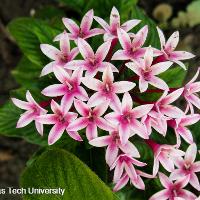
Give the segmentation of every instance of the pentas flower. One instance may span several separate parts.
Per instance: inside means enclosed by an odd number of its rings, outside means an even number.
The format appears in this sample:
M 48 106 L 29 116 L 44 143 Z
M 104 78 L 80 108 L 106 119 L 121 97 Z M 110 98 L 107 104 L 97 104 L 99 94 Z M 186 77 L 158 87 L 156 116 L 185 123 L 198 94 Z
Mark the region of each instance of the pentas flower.
M 113 6 L 110 16 L 110 25 L 104 20 L 101 18 L 97 16 L 94 16 L 94 19 L 102 26 L 105 31 L 104 37 L 104 41 L 111 40 L 118 37 L 117 33 L 117 29 L 120 28 L 127 32 L 137 25 L 138 24 L 139 24 L 141 20 L 135 20 L 137 19 L 130 20 L 126 22 L 121 25 L 120 24 L 120 16 L 118 10 L 114 7 Z
M 188 176 L 186 176 L 180 179 L 175 182 L 172 182 L 167 176 L 162 173 L 159 173 L 159 178 L 161 183 L 165 188 L 165 189 L 153 195 L 149 200 L 156 200 L 160 199 L 165 200 L 194 200 L 198 197 L 191 192 L 187 190 L 183 189 L 188 183 L 190 177 Z
M 123 93 L 127 92 L 135 87 L 135 83 L 130 82 L 128 81 L 124 81 L 114 82 L 114 78 L 113 73 L 110 66 L 109 68 L 109 66 L 104 70 L 102 78 L 102 82 L 99 80 L 95 78 L 90 78 L 86 77 L 82 79 L 82 83 L 90 89 L 97 91 L 97 92 L 93 94 L 90 98 L 88 102 L 89 105 L 94 106 L 104 102 L 108 102 L 110 106 L 114 108 L 119 110 L 121 108 L 117 107 L 120 103 L 120 101 L 117 95 L 115 94 Z
M 159 164 L 161 164 L 167 171 L 172 172 L 174 169 L 174 159 L 175 159 L 184 155 L 184 152 L 176 148 L 175 147 L 174 145 L 160 144 L 155 143 L 153 140 L 147 140 L 146 143 L 150 146 L 153 151 L 154 155 L 153 175 L 154 176 L 158 173 L 159 169 Z
M 176 63 L 182 67 L 183 69 L 187 69 L 186 68 L 183 62 L 180 62 L 183 60 L 190 59 L 194 57 L 195 56 L 191 53 L 184 51 L 175 51 L 176 48 L 178 44 L 179 40 L 179 32 L 177 31 L 173 33 L 167 41 L 166 42 L 165 37 L 161 29 L 157 27 L 158 34 L 160 39 L 161 49 L 162 56 L 159 57 L 159 60 L 162 61 L 168 60 Z
M 62 84 L 57 84 L 51 85 L 45 88 L 42 92 L 43 95 L 52 97 L 63 96 L 61 103 L 62 107 L 64 107 L 68 104 L 71 104 L 73 101 L 75 96 L 78 99 L 82 99 L 80 100 L 85 101 L 89 99 L 88 95 L 84 88 L 81 85 L 80 87 L 83 71 L 81 68 L 74 71 L 73 72 L 71 76 L 62 68 L 57 68 L 53 70 L 56 77 L 61 83 Z
M 193 105 L 199 109 L 200 109 L 200 98 L 199 98 L 197 93 L 200 92 L 200 81 L 196 82 L 195 82 L 199 75 L 200 68 L 199 67 L 195 75 L 194 76 L 184 87 L 183 95 L 186 100 L 188 104 L 188 108 L 190 108 L 191 112 L 194 113 Z
M 48 57 L 53 60 L 53 61 L 46 65 L 43 69 L 41 73 L 41 76 L 43 76 L 53 72 L 53 67 L 64 67 L 64 65 L 68 62 L 72 60 L 76 57 L 79 52 L 78 48 L 76 47 L 71 50 L 70 49 L 70 44 L 69 40 L 68 35 L 65 31 L 61 36 L 60 41 L 60 50 L 53 46 L 48 44 L 41 44 L 40 47 L 43 53 Z
M 146 26 L 145 26 L 139 30 L 135 35 L 132 41 L 131 40 L 130 36 L 124 30 L 120 29 L 119 28 L 117 32 L 118 34 L 118 38 L 123 50 L 119 50 L 115 52 L 112 58 L 112 60 L 136 60 L 144 56 L 145 52 L 145 48 L 142 48 L 146 40 L 148 31 L 148 27 Z
M 148 113 L 152 108 L 153 106 L 152 104 L 142 105 L 135 108 L 133 108 L 133 102 L 131 97 L 129 93 L 127 92 L 126 92 L 123 97 L 122 102 L 118 107 L 122 108 L 119 110 L 114 108 L 114 112 L 112 112 L 106 115 L 105 118 L 106 119 L 112 123 L 112 124 L 119 125 L 119 135 L 122 143 L 125 144 L 128 140 L 129 137 L 134 134 L 138 134 L 141 138 L 148 139 L 149 135 L 148 135 L 147 131 L 142 123 L 137 120 L 137 119 L 142 117 Z
M 189 183 L 196 189 L 200 191 L 200 184 L 197 175 L 194 173 L 199 172 L 200 172 L 200 161 L 195 162 L 197 152 L 197 148 L 196 144 L 192 143 L 188 148 L 185 154 L 184 159 L 181 157 L 177 158 L 179 159 L 174 159 L 175 165 L 176 165 L 178 169 L 173 170 L 173 171 L 170 176 L 170 177 L 172 180 L 176 180 L 184 176 L 188 176 L 189 174 Z
M 105 32 L 101 29 L 97 28 L 91 29 L 92 23 L 93 21 L 94 11 L 91 9 L 84 15 L 81 22 L 80 27 L 78 26 L 76 22 L 68 18 L 64 18 L 62 19 L 63 23 L 70 33 L 69 32 L 69 36 L 70 40 L 74 40 L 76 41 L 80 38 L 86 39 L 97 35 L 102 34 Z M 60 40 L 60 39 L 62 36 L 62 34 L 60 34 L 53 40 Z
M 181 110 L 175 106 L 169 104 L 171 104 L 172 103 L 180 97 L 183 92 L 183 88 L 180 88 L 169 94 L 168 95 L 168 91 L 165 91 L 158 101 L 156 102 L 154 107 L 157 112 L 164 116 L 170 117 L 173 118 L 179 118 L 185 116 L 185 115 L 182 110 Z
M 21 115 L 17 123 L 17 128 L 21 128 L 24 127 L 36 119 L 36 117 L 37 117 L 43 114 L 47 113 L 47 110 L 46 110 L 39 106 L 39 105 L 33 98 L 30 92 L 28 91 L 27 90 L 26 95 L 27 102 L 15 98 L 11 98 L 12 102 L 18 107 L 24 110 L 26 110 L 27 111 L 22 114 Z M 35 125 L 37 130 L 40 135 L 43 135 L 43 125 L 35 121 Z
M 137 179 L 137 173 L 135 169 L 134 165 L 139 167 L 143 167 L 146 166 L 146 163 L 141 162 L 131 157 L 130 155 L 126 154 L 123 154 L 119 155 L 111 167 L 110 170 L 113 170 L 114 168 L 114 173 L 113 182 L 116 183 L 119 181 L 122 176 L 124 171 L 126 172 L 130 179 L 135 180 L 133 179 Z
M 128 174 L 125 172 L 123 176 L 121 178 L 116 184 L 113 189 L 114 192 L 116 192 L 124 187 L 128 182 L 130 180 L 130 181 L 136 188 L 141 190 L 145 190 L 145 185 L 141 177 L 141 176 L 149 179 L 154 178 L 153 176 L 136 169 L 137 177 L 133 179 L 130 179 L 130 178 Z
M 75 60 L 70 62 L 65 65 L 65 68 L 68 69 L 74 70 L 82 67 L 86 72 L 85 76 L 95 76 L 98 71 L 103 72 L 106 67 L 109 66 L 112 68 L 112 71 L 117 72 L 118 72 L 117 68 L 112 64 L 108 62 L 104 62 L 104 60 L 106 57 L 110 48 L 111 44 L 111 42 L 110 41 L 103 43 L 97 50 L 95 54 L 91 47 L 86 41 L 82 39 L 78 39 L 78 47 L 81 54 L 84 59 L 85 60 Z
M 187 142 L 190 144 L 194 143 L 193 142 L 193 137 L 191 131 L 185 126 L 189 126 L 196 123 L 200 120 L 200 115 L 198 114 L 193 114 L 191 115 L 187 115 L 184 117 L 176 119 L 170 120 L 168 121 L 168 125 L 174 128 L 177 139 L 177 146 L 180 146 L 181 143 L 180 136 Z
M 77 114 L 73 112 L 69 112 L 69 110 L 72 104 L 70 101 L 66 108 L 66 106 L 63 107 L 62 104 L 60 107 L 53 99 L 51 102 L 51 110 L 52 110 L 54 114 L 47 114 L 39 116 L 36 119 L 36 121 L 42 124 L 54 124 L 54 125 L 50 131 L 49 135 L 48 136 L 48 144 L 51 145 L 55 143 L 58 139 L 60 139 L 65 130 L 66 132 L 67 130 L 68 135 L 74 139 L 78 141 L 82 141 L 81 137 L 80 136 L 76 131 L 72 131 L 68 130 L 68 127 L 70 123 L 76 119 L 78 115 Z
M 117 158 L 119 150 L 120 150 L 125 153 L 131 155 L 132 157 L 139 158 L 140 156 L 140 155 L 136 147 L 129 141 L 128 140 L 126 144 L 122 144 L 122 143 L 119 136 L 119 132 L 118 128 L 115 129 L 109 132 L 109 135 L 98 137 L 90 141 L 89 143 L 94 146 L 99 147 L 107 146 L 106 153 L 106 161 L 107 163 L 110 167 Z
M 168 90 L 168 85 L 161 79 L 155 76 L 167 70 L 172 64 L 172 62 L 163 62 L 152 65 L 153 59 L 153 50 L 150 46 L 148 49 L 147 47 L 144 57 L 144 59 L 141 59 L 134 62 L 130 62 L 125 65 L 129 68 L 139 76 L 139 86 L 140 92 L 144 92 L 147 90 L 148 86 L 148 84 L 150 84 L 157 88 L 164 90 Z
M 86 104 L 79 100 L 75 100 L 74 103 L 74 105 L 77 111 L 82 117 L 80 117 L 72 122 L 69 126 L 68 129 L 72 131 L 77 131 L 82 129 L 86 127 L 86 135 L 88 140 L 91 140 L 97 137 L 97 127 L 99 127 L 101 129 L 108 131 L 110 131 L 114 129 L 102 116 L 106 111 L 109 105 L 104 103 L 99 105 L 92 109 L 88 104 Z

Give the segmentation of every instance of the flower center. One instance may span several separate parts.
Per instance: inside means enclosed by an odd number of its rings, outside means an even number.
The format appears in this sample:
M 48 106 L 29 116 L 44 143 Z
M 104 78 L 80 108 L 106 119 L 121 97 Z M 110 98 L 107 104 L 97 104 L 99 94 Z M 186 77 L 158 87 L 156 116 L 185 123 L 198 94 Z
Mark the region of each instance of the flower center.
M 124 113 L 122 117 L 124 122 L 130 123 L 132 118 L 132 117 L 131 113 L 126 113 L 125 115 Z
M 80 29 L 78 36 L 81 38 L 84 38 L 85 35 L 83 31 Z
M 63 54 L 63 56 L 62 54 L 60 58 L 61 60 L 61 61 L 66 63 L 67 61 L 68 63 L 68 56 Z
M 94 111 L 90 110 L 88 116 L 89 121 L 93 122 L 95 117 L 93 112 Z
M 114 131 L 113 133 L 112 131 L 112 138 L 113 142 L 117 143 L 120 139 L 118 131 Z
M 176 189 L 173 189 L 172 191 L 172 195 L 175 197 L 179 196 L 178 195 Z
M 97 62 L 95 58 L 90 58 L 88 59 L 90 64 L 93 66 L 94 66 L 98 63 Z
M 73 89 L 73 85 L 71 84 L 67 81 L 65 83 L 69 90 L 72 90 Z
M 185 163 L 184 165 L 185 169 L 189 171 L 191 167 L 191 164 L 189 163 Z
M 142 71 L 142 75 L 144 79 L 144 80 L 149 81 L 151 79 L 151 75 L 150 71 L 144 70 Z

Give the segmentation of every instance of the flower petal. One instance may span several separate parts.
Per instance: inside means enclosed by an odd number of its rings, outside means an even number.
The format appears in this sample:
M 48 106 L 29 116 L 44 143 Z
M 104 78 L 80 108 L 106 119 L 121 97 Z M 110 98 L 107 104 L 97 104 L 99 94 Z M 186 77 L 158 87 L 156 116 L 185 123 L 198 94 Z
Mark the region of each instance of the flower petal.
M 45 114 L 47 115 L 42 115 L 37 117 L 36 120 L 38 122 L 42 124 L 54 124 L 58 122 L 58 118 L 57 115 L 53 114 Z
M 188 163 L 193 163 L 195 161 L 197 153 L 197 147 L 195 143 L 194 143 L 190 145 L 187 150 L 185 154 L 185 161 Z
M 66 92 L 66 86 L 62 84 L 53 84 L 55 85 L 51 85 L 47 87 L 43 90 L 42 91 L 41 93 L 46 96 L 55 97 L 64 95 Z
M 125 50 L 119 50 L 115 52 L 112 57 L 111 60 L 129 60 L 130 57 Z
M 94 16 L 94 18 L 108 33 L 109 31 L 109 26 L 107 22 L 101 18 L 96 16 Z
M 149 81 L 150 84 L 157 88 L 164 90 L 168 90 L 169 89 L 167 84 L 166 83 L 166 82 L 159 78 L 155 76 L 152 76 L 150 80 Z
M 70 44 L 68 35 L 66 31 L 64 31 L 60 39 L 60 49 L 63 54 L 64 52 L 64 55 L 69 55 L 70 51 Z
M 138 106 L 132 109 L 131 113 L 133 114 L 134 118 L 140 118 L 149 113 L 153 107 L 155 105 L 151 104 L 148 104 L 144 105 Z
M 122 110 L 131 110 L 133 106 L 133 102 L 131 97 L 129 93 L 127 92 L 125 93 L 124 93 L 122 101 Z
M 169 61 L 165 61 L 167 62 L 162 62 L 155 64 L 151 66 L 152 73 L 153 75 L 157 75 L 167 70 L 173 63 Z
M 81 54 L 85 60 L 86 60 L 90 58 L 94 58 L 94 53 L 90 45 L 83 39 L 79 38 L 78 41 L 78 47 Z
M 12 101 L 15 105 L 16 106 L 22 109 L 26 110 L 30 110 L 32 108 L 29 102 L 26 102 L 15 98 L 11 98 Z
M 72 20 L 68 18 L 64 18 L 62 19 L 63 23 L 68 30 L 72 33 L 74 34 L 78 34 L 79 32 L 79 26 Z
M 90 77 L 85 77 L 83 78 L 82 79 L 82 83 L 87 87 L 92 90 L 98 91 L 100 87 L 102 84 L 102 82 L 97 79 Z
M 21 128 L 27 125 L 33 121 L 35 119 L 36 115 L 31 111 L 26 111 L 26 112 L 22 114 L 17 123 L 16 129 L 17 128 Z
M 168 188 L 172 186 L 172 183 L 168 177 L 164 174 L 160 172 L 159 173 L 159 178 L 162 185 L 166 188 Z
M 113 164 L 117 157 L 118 153 L 118 148 L 116 144 L 112 143 L 110 144 L 109 144 L 106 150 L 106 156 L 105 154 L 106 159 L 106 163 L 110 166 Z M 118 165 L 117 165 L 115 169 L 116 169 Z
M 95 57 L 99 62 L 103 61 L 106 57 L 110 49 L 111 43 L 111 41 L 108 41 L 104 43 L 100 46 L 98 48 L 96 52 Z
M 170 105 L 165 105 L 165 107 L 160 108 L 160 112 L 165 115 L 169 117 L 176 118 L 180 118 L 184 116 L 185 115 L 183 111 L 178 108 L 178 107 Z
M 83 16 L 80 26 L 80 28 L 83 33 L 87 33 L 91 27 L 93 20 L 94 12 L 92 8 L 91 10 L 90 10 Z
M 140 156 L 140 154 L 138 150 L 134 144 L 132 142 L 128 141 L 126 144 L 122 145 L 120 144 L 119 146 L 121 150 L 125 153 L 137 158 L 141 157 Z
M 113 189 L 114 192 L 116 192 L 120 190 L 122 188 L 128 183 L 129 177 L 127 174 L 124 174 L 122 177 L 117 183 Z
M 160 40 L 161 48 L 162 50 L 165 46 L 165 42 L 166 43 L 165 37 L 162 30 L 158 27 L 157 28 L 158 33 Z
M 179 32 L 177 31 L 173 33 L 167 41 L 165 46 L 165 50 L 168 52 L 170 52 L 174 51 L 178 44 L 179 40 Z
M 124 93 L 129 91 L 133 89 L 136 85 L 135 83 L 127 81 L 121 81 L 113 83 L 113 86 L 116 93 Z
M 56 48 L 54 46 L 47 44 L 41 44 L 40 47 L 41 51 L 48 57 L 53 60 L 55 60 L 59 59 L 60 51 Z
M 117 28 L 120 24 L 120 16 L 118 10 L 117 11 L 116 7 L 113 6 L 112 11 L 111 9 L 110 20 L 110 24 L 111 30 L 116 30 Z
M 122 24 L 121 27 L 124 31 L 128 32 L 130 30 L 141 22 L 141 20 L 133 19 L 134 20 L 129 20 Z
M 90 105 L 92 107 L 99 105 L 106 101 L 106 97 L 101 94 L 100 92 L 96 92 L 96 93 L 92 95 L 88 101 L 88 105 Z
M 88 121 L 85 117 L 81 117 L 71 122 L 67 128 L 67 130 L 72 131 L 76 131 L 80 130 L 84 128 L 88 125 Z
M 191 173 L 193 174 L 190 174 L 190 182 L 189 180 L 190 184 L 197 190 L 200 191 L 200 185 L 197 175 L 195 173 Z
M 78 133 L 79 132 L 73 131 L 67 131 L 68 135 L 72 138 L 77 141 L 83 141 L 81 137 Z
M 97 127 L 95 123 L 89 123 L 86 129 L 86 136 L 89 141 L 97 137 Z
M 107 136 L 109 135 L 105 136 L 98 137 L 94 139 L 89 141 L 89 144 L 93 146 L 99 147 L 103 147 L 109 145 L 112 141 L 112 140 L 111 136 Z
M 132 48 L 131 41 L 130 37 L 129 37 L 128 33 L 127 33 L 122 29 L 118 29 L 117 32 L 119 41 L 121 45 L 124 50 L 128 51 Z
M 195 55 L 191 53 L 184 51 L 173 51 L 175 52 L 171 52 L 170 55 L 170 59 L 175 60 L 183 60 L 190 59 L 194 57 L 195 57 Z
M 53 66 L 55 65 L 55 61 L 49 63 L 45 66 L 44 66 L 41 72 L 40 77 L 44 76 L 52 72 L 53 72 Z
M 64 68 L 58 67 L 54 67 L 53 70 L 56 77 L 61 83 L 65 84 L 65 83 L 70 81 L 70 77 L 66 70 Z
M 162 190 L 158 192 L 152 196 L 151 196 L 149 200 L 159 200 L 157 199 L 163 200 L 167 200 L 170 196 L 170 195 L 167 189 L 163 189 L 165 190 Z

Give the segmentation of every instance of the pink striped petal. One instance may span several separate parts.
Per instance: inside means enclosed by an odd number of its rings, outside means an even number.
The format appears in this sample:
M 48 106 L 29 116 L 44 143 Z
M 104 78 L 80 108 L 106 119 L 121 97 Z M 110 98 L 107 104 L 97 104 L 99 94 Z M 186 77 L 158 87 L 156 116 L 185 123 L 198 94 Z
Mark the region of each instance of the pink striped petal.
M 118 161 L 114 171 L 113 182 L 116 183 L 119 181 L 123 173 L 124 163 L 119 161 Z
M 30 110 L 32 108 L 30 104 L 30 103 L 14 98 L 11 98 L 12 102 L 18 107 L 25 110 Z
M 60 51 L 56 48 L 54 46 L 47 44 L 41 44 L 40 47 L 41 51 L 48 57 L 53 60 L 55 60 L 59 59 Z
M 116 7 L 113 7 L 111 11 L 110 18 L 110 24 L 111 30 L 116 30 L 117 28 L 120 24 L 120 16 L 118 10 L 117 11 Z
M 116 192 L 120 190 L 122 188 L 128 183 L 129 177 L 127 174 L 124 174 L 123 176 L 117 183 L 113 189 L 114 192 Z
M 158 159 L 154 157 L 154 161 L 153 170 L 153 176 L 155 177 L 159 170 L 159 163 Z
M 155 105 L 151 104 L 148 104 L 144 105 L 138 106 L 132 109 L 131 113 L 133 114 L 134 118 L 140 118 L 149 113 L 153 107 Z
M 68 58 L 70 61 L 74 59 L 79 53 L 79 51 L 78 47 L 76 47 L 72 49 L 69 55 L 69 58 Z
M 137 176 L 137 179 L 131 179 L 132 184 L 138 189 L 143 190 L 145 190 L 145 185 L 141 177 L 139 176 Z
M 79 26 L 72 20 L 68 18 L 64 18 L 62 19 L 63 23 L 68 30 L 72 33 L 74 34 L 78 34 L 79 32 Z
M 114 128 L 110 125 L 108 121 L 107 121 L 103 118 L 99 117 L 99 118 L 95 120 L 97 126 L 101 129 L 108 131 L 112 131 Z
M 137 25 L 141 22 L 141 20 L 133 19 L 134 20 L 129 20 L 121 25 L 121 28 L 125 31 L 127 32 Z
M 81 137 L 78 133 L 79 132 L 73 131 L 67 131 L 68 135 L 72 138 L 77 141 L 83 141 Z
M 58 67 L 54 67 L 53 70 L 56 77 L 61 83 L 65 84 L 65 83 L 70 81 L 70 76 L 69 75 L 64 68 Z
M 119 97 L 115 94 L 114 93 L 110 99 L 110 101 L 109 105 L 111 109 L 117 111 L 119 114 L 121 111 L 121 103 Z
M 75 60 L 71 61 L 65 64 L 64 68 L 74 70 L 81 68 L 84 68 L 86 65 L 87 64 L 85 60 Z
M 175 60 L 183 60 L 190 59 L 194 57 L 195 57 L 195 55 L 191 53 L 184 51 L 173 51 L 175 52 L 171 52 L 170 55 L 170 59 Z
M 165 46 L 165 42 L 166 43 L 165 37 L 162 30 L 158 27 L 157 28 L 158 33 L 160 40 L 161 48 L 162 50 Z
M 17 123 L 17 124 L 16 128 L 20 128 L 24 127 L 33 121 L 35 117 L 35 114 L 31 111 L 26 111 L 26 112 L 22 114 Z
M 148 81 L 147 81 L 142 77 L 140 77 L 139 80 L 139 88 L 141 93 L 145 92 L 148 88 Z
M 109 144 L 106 150 L 106 156 L 105 154 L 106 159 L 106 163 L 110 166 L 112 166 L 112 165 L 117 158 L 118 152 L 118 148 L 116 144 L 112 143 L 110 144 Z
M 119 134 L 122 145 L 126 144 L 130 136 L 130 127 L 127 123 L 126 125 L 124 124 L 120 124 L 119 127 Z
M 195 195 L 191 192 L 187 190 L 183 189 L 181 189 L 179 193 L 180 193 L 179 196 L 182 197 L 182 200 L 187 200 L 185 199 L 190 200 L 198 200 L 197 196 Z
M 184 116 L 185 115 L 183 111 L 178 108 L 178 107 L 170 105 L 165 105 L 165 107 L 160 108 L 160 112 L 165 115 L 169 117 L 175 118 L 179 118 Z
M 140 154 L 138 150 L 135 146 L 134 144 L 129 141 L 125 144 L 123 145 L 120 144 L 119 146 L 121 150 L 125 153 L 137 158 L 141 157 L 140 156 Z
M 63 113 L 65 113 L 69 111 L 69 110 L 72 106 L 74 98 L 72 95 L 65 94 L 62 98 L 61 101 L 61 109 Z
M 194 94 L 192 94 L 188 96 L 187 99 L 187 101 L 188 99 L 190 103 L 191 103 L 199 109 L 200 109 L 200 98 Z
M 45 66 L 44 67 L 41 72 L 40 77 L 44 76 L 52 72 L 53 72 L 53 66 L 55 65 L 55 61 L 49 63 Z
M 169 178 L 171 179 L 169 180 L 177 180 L 181 178 L 183 177 L 181 176 L 186 175 L 182 172 L 184 171 L 180 169 L 175 169 L 175 171 L 174 169 L 172 173 L 171 173 Z
M 65 55 L 69 55 L 70 51 L 70 44 L 68 35 L 66 31 L 64 31 L 60 39 L 60 48 L 61 52 L 65 54 Z
M 195 143 L 194 143 L 190 145 L 187 150 L 185 154 L 185 161 L 190 164 L 193 163 L 194 163 L 195 159 L 196 159 L 197 151 L 197 147 Z
M 179 40 L 179 32 L 177 31 L 173 33 L 167 41 L 165 46 L 165 50 L 168 52 L 170 52 L 174 51 L 178 44 Z
M 113 83 L 113 86 L 116 93 L 123 93 L 127 92 L 131 90 L 135 87 L 136 84 L 132 82 L 126 81 L 121 81 Z
M 151 66 L 152 73 L 153 75 L 157 75 L 167 70 L 173 63 L 169 61 L 165 61 L 167 62 L 162 62 L 155 64 Z
M 87 34 L 85 37 L 85 39 L 98 35 L 106 33 L 105 32 L 103 29 L 99 28 L 93 28 L 95 29 L 91 29 Z
M 87 116 L 89 112 L 89 108 L 90 109 L 88 105 L 83 102 L 79 100 L 74 99 L 76 100 L 74 100 L 74 105 L 79 114 L 83 116 Z
M 194 172 L 200 172 L 200 161 L 196 161 L 198 162 L 193 163 L 193 167 L 192 168 Z
M 42 137 L 43 135 L 43 124 L 39 123 L 36 121 L 35 120 L 35 125 L 38 132 Z
M 188 126 L 194 124 L 200 120 L 200 115 L 198 114 L 193 114 L 193 115 L 185 117 L 186 118 L 182 118 L 180 124 L 183 126 Z
M 189 180 L 190 184 L 197 190 L 200 191 L 200 185 L 197 175 L 195 173 L 191 173 L 193 174 L 190 174 L 190 182 Z
M 107 66 L 104 71 L 103 74 L 102 78 L 103 82 L 103 83 L 107 84 L 108 82 L 109 84 L 113 83 L 114 79 L 113 73 L 110 66 Z
M 57 102 L 52 99 L 51 102 L 51 110 L 56 114 L 60 115 L 61 113 L 61 109 Z
M 191 94 L 192 93 L 196 93 L 200 91 L 200 82 L 194 82 L 196 83 L 191 83 L 189 87 L 190 89 Z
M 117 30 L 118 36 L 118 38 L 121 45 L 124 50 L 128 51 L 132 48 L 131 41 L 131 40 L 127 32 L 126 33 L 123 29 L 119 29 Z
M 127 53 L 127 51 L 123 50 L 119 50 L 115 52 L 111 59 L 112 60 L 129 60 L 130 57 L 129 56 Z
M 102 82 L 97 79 L 89 77 L 85 77 L 83 78 L 82 79 L 82 83 L 87 87 L 92 90 L 98 91 L 100 87 L 102 84 Z
M 120 122 L 118 120 L 119 114 L 116 113 L 116 112 L 112 112 L 110 113 L 106 115 L 105 114 L 105 119 L 109 121 L 111 123 L 116 125 Z
M 101 18 L 96 16 L 94 16 L 94 18 L 108 33 L 109 31 L 109 26 L 107 22 Z
M 83 39 L 79 38 L 78 41 L 78 47 L 81 54 L 85 60 L 86 60 L 90 58 L 94 58 L 94 53 L 90 45 Z
M 108 107 L 108 103 L 104 103 L 97 105 L 93 110 L 93 114 L 94 112 L 96 116 L 101 116 L 107 111 Z
M 97 127 L 95 123 L 89 123 L 86 129 L 86 136 L 89 141 L 97 137 Z
M 88 125 L 88 119 L 85 118 L 85 117 L 81 117 L 71 122 L 67 128 L 67 130 L 72 131 L 76 131 L 80 130 L 84 128 Z
M 66 92 L 66 86 L 62 84 L 53 84 L 55 85 L 51 85 L 47 87 L 43 90 L 42 91 L 41 93 L 46 96 L 55 97 L 64 95 Z
M 122 100 L 122 110 L 131 110 L 133 106 L 133 102 L 131 97 L 129 93 L 127 92 L 125 93 L 124 94 Z
M 96 92 L 96 93 L 92 95 L 88 101 L 88 105 L 90 105 L 92 107 L 99 105 L 106 101 L 107 101 L 106 97 L 101 94 L 100 92 Z
M 134 62 L 129 62 L 125 65 L 135 73 L 138 75 L 141 75 L 141 68 L 139 64 L 140 63 Z
M 144 53 L 144 57 L 145 67 L 149 68 L 152 64 L 153 60 L 153 49 L 150 47 L 149 46 L 146 50 L 145 55 Z
M 39 106 L 32 96 L 29 90 L 27 90 L 26 95 L 26 97 L 27 101 L 31 103 Z
M 37 117 L 36 120 L 38 122 L 42 124 L 54 124 L 58 122 L 58 118 L 57 115 L 53 114 L 45 114 L 47 115 L 42 115 Z
M 194 76 L 187 84 L 187 85 L 191 83 L 195 82 L 199 75 L 200 70 L 200 66 L 197 70 L 196 74 Z
M 125 170 L 128 175 L 130 178 L 131 179 L 136 179 L 137 178 L 137 174 L 135 169 L 133 165 L 130 163 L 126 163 L 124 164 L 125 166 Z
M 169 188 L 173 185 L 172 181 L 170 181 L 170 179 L 164 174 L 160 172 L 159 175 L 159 177 L 161 184 L 164 186 L 162 187 Z
M 80 85 L 82 79 L 83 73 L 83 69 L 81 68 L 78 69 L 73 71 L 73 72 L 71 77 L 73 81 L 77 83 L 77 85 Z
M 180 179 L 175 182 L 174 184 L 176 188 L 184 188 L 188 183 L 190 179 L 190 175 L 186 175 L 188 176 L 182 176 L 184 177 Z
M 174 164 L 172 160 L 170 159 L 168 159 L 162 156 L 159 156 L 159 160 L 162 165 L 167 171 L 172 172 L 174 169 Z
M 86 91 L 83 87 L 79 86 L 78 87 L 78 91 L 75 95 L 76 98 L 82 100 L 83 101 L 87 101 L 89 99 L 88 95 Z
M 87 33 L 91 27 L 93 20 L 94 12 L 92 8 L 91 10 L 90 10 L 83 16 L 80 26 L 81 31 L 85 33 Z
M 169 89 L 167 84 L 165 83 L 166 82 L 161 79 L 155 76 L 152 76 L 150 80 L 149 81 L 150 84 L 157 88 L 164 90 L 168 90 Z
M 158 192 L 152 196 L 151 196 L 149 200 L 156 200 L 160 199 L 161 200 L 165 200 L 169 199 L 170 195 L 169 191 L 167 190 L 169 189 L 165 189 L 163 190 L 162 190 Z
M 89 141 L 89 144 L 93 146 L 99 147 L 103 147 L 109 145 L 112 141 L 112 140 L 111 136 L 102 136 L 100 137 L 99 137 Z
M 50 145 L 54 144 L 57 140 L 61 138 L 62 135 L 65 130 L 65 126 L 62 126 L 62 125 L 58 123 L 59 124 L 55 124 L 52 128 L 49 134 L 48 139 L 48 144 Z
M 95 57 L 99 62 L 103 61 L 106 57 L 110 49 L 111 43 L 111 41 L 108 41 L 104 43 L 100 46 L 98 48 L 96 52 Z

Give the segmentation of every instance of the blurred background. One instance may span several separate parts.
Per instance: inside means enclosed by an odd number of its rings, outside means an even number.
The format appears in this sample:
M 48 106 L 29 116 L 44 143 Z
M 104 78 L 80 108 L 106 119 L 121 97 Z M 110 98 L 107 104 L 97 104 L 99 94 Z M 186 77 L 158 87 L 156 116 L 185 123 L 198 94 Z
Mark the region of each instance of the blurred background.
M 34 16 L 36 15 L 46 20 L 53 19 L 59 15 L 60 17 L 65 16 L 69 17 L 80 18 L 84 13 L 79 12 L 74 8 L 79 1 L 57 0 L 0 0 L 0 105 L 3 105 L 9 97 L 9 91 L 19 87 L 12 75 L 12 71 L 16 66 L 20 59 L 22 54 L 15 41 L 10 34 L 7 28 L 9 22 L 16 18 L 24 16 Z M 197 66 L 199 65 L 200 57 L 200 0 L 193 1 L 185 0 L 167 0 L 163 1 L 159 0 L 138 0 L 138 6 L 164 30 L 168 37 L 174 30 L 179 30 L 181 39 L 178 48 L 190 51 L 197 56 L 189 63 L 190 67 L 186 79 L 193 76 Z M 9 187 L 7 186 L 19 187 L 18 181 L 21 172 L 24 168 L 28 159 L 38 148 L 36 145 L 30 144 L 21 139 L 3 137 L 5 136 L 0 136 L 0 188 Z M 0 196 L 0 199 L 17 199 L 17 197 L 13 197 Z M 84 1 L 83 7 L 87 7 L 88 1 Z M 106 9 L 107 16 L 110 16 L 110 10 Z M 97 8 L 101 10 L 105 8 Z M 103 6 L 103 1 L 101 0 Z

